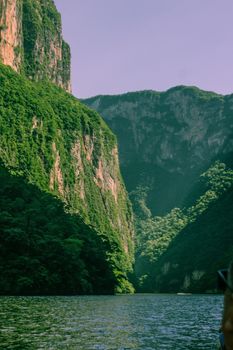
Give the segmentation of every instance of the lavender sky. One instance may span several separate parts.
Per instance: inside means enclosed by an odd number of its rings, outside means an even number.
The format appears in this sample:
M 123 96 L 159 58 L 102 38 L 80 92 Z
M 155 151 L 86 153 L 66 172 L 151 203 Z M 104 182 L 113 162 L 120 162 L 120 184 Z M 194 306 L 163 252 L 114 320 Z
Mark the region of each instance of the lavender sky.
M 64 39 L 71 45 L 72 59 L 72 76 L 73 94 L 81 98 L 88 97 L 100 94 L 116 94 L 131 91 L 150 89 L 162 91 L 177 85 L 195 85 L 205 90 L 215 91 L 224 94 L 233 93 L 233 0 L 55 0 L 58 9 L 62 15 Z

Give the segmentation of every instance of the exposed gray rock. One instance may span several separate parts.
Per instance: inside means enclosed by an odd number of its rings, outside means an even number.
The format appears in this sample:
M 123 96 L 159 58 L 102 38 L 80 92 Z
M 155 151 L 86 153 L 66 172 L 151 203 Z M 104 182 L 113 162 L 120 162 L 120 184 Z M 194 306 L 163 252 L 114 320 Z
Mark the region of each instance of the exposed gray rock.
M 145 91 L 113 96 L 98 96 L 82 101 L 100 113 L 118 138 L 122 171 L 129 192 L 139 185 L 151 186 L 148 201 L 149 206 L 156 215 L 165 213 L 175 206 L 182 206 L 184 200 L 189 193 L 193 183 L 202 171 L 209 166 L 212 161 L 217 158 L 223 158 L 229 153 L 233 152 L 233 96 L 224 96 L 209 92 L 202 91 L 194 87 L 180 86 L 161 93 L 150 91 Z

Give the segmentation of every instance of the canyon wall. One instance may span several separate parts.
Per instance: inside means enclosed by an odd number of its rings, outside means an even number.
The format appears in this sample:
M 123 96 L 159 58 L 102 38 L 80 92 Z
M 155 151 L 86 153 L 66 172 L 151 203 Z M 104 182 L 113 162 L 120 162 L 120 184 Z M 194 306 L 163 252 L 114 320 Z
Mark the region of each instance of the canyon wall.
M 52 0 L 0 0 L 0 58 L 4 64 L 8 65 L 18 72 L 23 74 L 32 80 L 36 81 L 47 80 L 56 84 L 71 93 L 70 64 L 70 50 L 69 46 L 63 39 L 62 34 L 61 17 L 56 8 Z

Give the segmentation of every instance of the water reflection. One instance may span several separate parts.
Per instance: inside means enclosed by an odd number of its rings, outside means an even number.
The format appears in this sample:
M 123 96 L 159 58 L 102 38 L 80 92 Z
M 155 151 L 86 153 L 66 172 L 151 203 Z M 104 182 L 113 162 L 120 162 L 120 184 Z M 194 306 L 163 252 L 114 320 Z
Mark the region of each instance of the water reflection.
M 215 349 L 217 338 L 217 333 L 220 322 L 222 306 L 222 296 L 203 296 L 199 295 L 187 296 L 165 295 L 135 295 L 133 296 L 104 296 L 82 297 L 0 297 L 0 349 L 25 349 L 36 350 L 40 349 L 53 350 L 66 349 L 73 350 L 126 350 L 130 349 L 145 350 L 165 349 L 184 350 L 211 350 Z

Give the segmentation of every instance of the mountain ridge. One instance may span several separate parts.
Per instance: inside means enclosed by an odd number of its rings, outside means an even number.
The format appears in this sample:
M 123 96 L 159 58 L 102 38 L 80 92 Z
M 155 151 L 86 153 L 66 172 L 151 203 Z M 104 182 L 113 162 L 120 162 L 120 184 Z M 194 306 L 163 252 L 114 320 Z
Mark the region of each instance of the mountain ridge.
M 177 177 L 177 182 L 181 182 L 181 186 L 184 181 L 183 177 L 197 177 L 201 172 L 200 168 L 207 168 L 215 156 L 225 148 L 223 152 L 231 152 L 232 148 L 231 141 L 231 127 L 226 126 L 230 113 L 232 95 L 222 95 L 204 91 L 194 87 L 178 86 L 161 93 L 150 91 L 130 93 L 121 95 L 96 97 L 82 101 L 99 112 L 118 137 L 121 167 L 129 193 L 144 181 L 136 179 L 128 179 L 127 174 L 134 168 L 133 172 L 137 171 L 139 176 L 144 177 L 142 168 L 148 168 L 147 173 L 166 173 L 158 176 L 161 180 L 166 175 L 169 181 L 170 175 L 175 172 Z M 227 133 L 223 138 L 219 137 L 210 123 L 219 123 L 219 129 Z M 158 214 L 174 207 L 175 201 L 171 198 L 173 203 L 167 208 L 160 208 Z M 228 142 L 228 145 L 216 144 L 216 142 Z M 149 207 L 154 211 L 151 197 Z M 153 183 L 156 175 L 149 175 Z M 188 188 L 182 196 L 184 200 L 188 192 Z M 152 188 L 153 196 L 157 193 Z M 215 119 L 211 120 L 211 114 Z M 194 173 L 196 168 L 196 176 Z
M 148 89 L 136 90 L 128 91 L 120 93 L 103 94 L 99 94 L 83 98 L 79 98 L 80 101 L 86 101 L 99 98 L 100 97 L 114 97 L 119 98 L 117 97 L 122 97 L 125 95 L 141 94 L 148 93 L 162 94 L 178 90 L 187 89 L 200 91 L 200 92 L 213 94 L 219 96 L 225 96 L 232 95 L 232 93 L 226 94 L 224 94 L 218 93 L 212 90 L 207 90 L 197 87 L 199 86 L 193 85 L 184 85 L 180 84 L 180 85 L 173 86 L 168 88 L 169 89 L 161 90 Z
M 216 264 L 211 267 L 207 262 L 200 268 L 199 260 L 203 262 L 204 254 L 213 261 L 220 245 L 227 251 L 218 253 L 218 264 L 225 265 L 231 254 L 230 244 L 232 245 L 229 235 L 231 228 L 230 219 L 232 194 L 229 188 L 224 189 L 224 176 L 229 177 L 227 181 L 232 184 L 233 134 L 233 94 L 224 96 L 219 94 L 204 91 L 194 87 L 179 86 L 162 93 L 147 91 L 124 94 L 124 95 L 95 97 L 84 101 L 88 106 L 98 111 L 118 137 L 121 170 L 132 201 L 135 215 L 136 234 L 135 283 L 138 292 L 166 292 L 189 291 L 202 292 L 211 291 L 216 292 L 215 273 Z M 185 254 L 195 246 L 195 256 Z M 206 175 L 209 182 L 208 187 L 203 180 Z M 224 245 L 225 240 L 229 243 L 229 247 Z M 221 191 L 215 191 L 218 184 Z M 217 212 L 214 208 L 219 208 L 219 218 Z M 182 265 L 182 255 L 185 257 Z M 214 230 L 216 225 L 219 231 Z M 207 231 L 210 224 L 210 232 Z
M 78 260 L 84 230 L 90 233 L 90 249 L 94 248 L 91 241 L 93 236 L 98 235 L 95 242 L 101 241 L 106 248 L 106 262 L 113 277 L 115 286 L 109 290 L 120 292 L 132 292 L 133 288 L 128 279 L 128 273 L 132 270 L 133 254 L 133 239 L 134 231 L 131 205 L 120 173 L 116 138 L 102 118 L 70 94 L 70 48 L 62 39 L 61 17 L 52 0 L 0 0 L 0 71 L 0 160 L 3 167 L 10 175 L 22 177 L 26 182 L 55 197 L 61 202 L 66 213 L 80 218 L 80 227 L 74 222 L 76 229 L 74 247 L 70 248 L 71 257 L 77 251 Z M 95 273 L 88 263 L 86 254 L 81 263 L 90 267 L 91 274 Z M 27 268 L 21 270 L 22 279 L 30 282 L 30 278 L 24 275 Z M 14 235 L 14 222 L 10 222 L 11 227 L 6 228 Z M 64 240 L 60 236 L 63 253 L 68 249 L 64 244 Z M 28 256 L 28 247 L 24 245 L 24 256 Z M 14 265 L 18 257 L 9 262 Z M 51 200 L 52 205 L 56 205 L 56 201 Z M 40 230 L 43 240 L 47 241 Z M 37 197 L 43 201 L 43 196 Z M 50 253 L 48 249 L 46 260 Z M 54 218 L 53 224 L 57 225 Z M 25 260 L 30 264 L 30 259 Z M 11 207 L 8 214 L 11 215 Z

